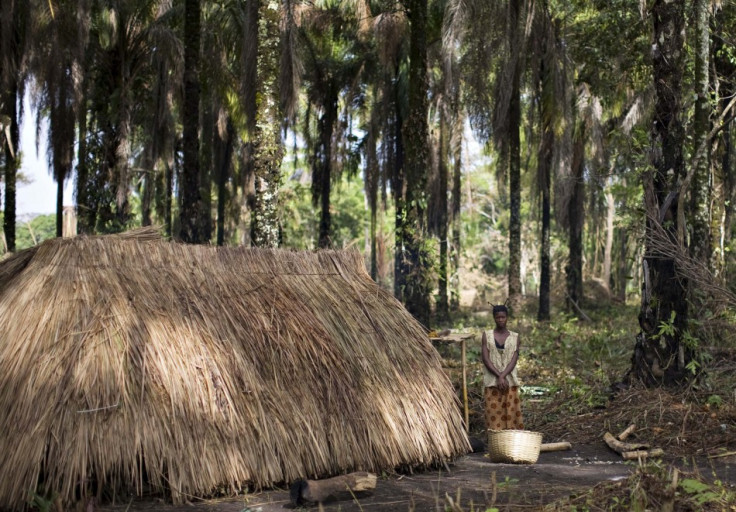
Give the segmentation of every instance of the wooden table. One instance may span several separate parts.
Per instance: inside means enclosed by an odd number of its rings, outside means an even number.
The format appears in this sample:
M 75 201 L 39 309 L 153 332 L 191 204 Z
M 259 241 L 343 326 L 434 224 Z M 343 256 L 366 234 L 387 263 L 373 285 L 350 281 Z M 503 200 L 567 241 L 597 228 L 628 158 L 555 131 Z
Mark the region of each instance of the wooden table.
M 464 412 L 464 418 L 466 426 L 466 432 L 469 432 L 469 409 L 468 404 L 467 381 L 466 348 L 466 341 L 475 337 L 475 334 L 471 333 L 453 333 L 445 336 L 430 337 L 431 342 L 448 343 L 461 343 L 461 349 L 462 381 L 462 388 Z

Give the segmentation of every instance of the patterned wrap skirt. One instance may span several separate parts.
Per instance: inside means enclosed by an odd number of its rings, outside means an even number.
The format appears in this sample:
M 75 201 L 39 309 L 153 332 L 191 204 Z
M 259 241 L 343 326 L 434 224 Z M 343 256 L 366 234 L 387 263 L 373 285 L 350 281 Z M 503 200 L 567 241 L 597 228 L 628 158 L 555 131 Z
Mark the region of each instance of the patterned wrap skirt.
M 521 406 L 518 387 L 509 387 L 506 391 L 502 391 L 495 387 L 485 387 L 484 395 L 485 403 L 485 412 L 486 428 L 490 430 L 503 430 L 512 429 L 523 430 L 524 426 L 521 411 Z

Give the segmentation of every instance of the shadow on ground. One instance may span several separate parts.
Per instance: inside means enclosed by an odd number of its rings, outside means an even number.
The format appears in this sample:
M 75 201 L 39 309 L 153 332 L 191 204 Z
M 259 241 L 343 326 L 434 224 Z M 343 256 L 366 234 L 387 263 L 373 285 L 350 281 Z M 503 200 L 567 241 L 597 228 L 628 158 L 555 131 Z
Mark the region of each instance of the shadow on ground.
M 453 502 L 461 507 L 455 509 L 482 511 L 495 506 L 501 509 L 535 510 L 559 498 L 588 489 L 602 482 L 613 481 L 627 478 L 636 466 L 632 463 L 624 463 L 619 456 L 601 445 L 579 445 L 568 451 L 543 453 L 535 465 L 494 464 L 482 453 L 470 454 L 459 459 L 447 469 L 418 473 L 380 477 L 375 492 L 354 497 L 347 495 L 342 500 L 324 504 L 322 510 L 348 512 L 387 511 L 451 511 Z M 288 489 L 245 495 L 230 499 L 202 501 L 176 506 L 153 500 L 134 501 L 115 506 L 105 506 L 98 509 L 111 512 L 161 510 L 165 512 L 191 511 L 234 512 L 284 512 L 295 509 L 291 504 Z M 723 478 L 736 481 L 736 471 L 726 463 Z

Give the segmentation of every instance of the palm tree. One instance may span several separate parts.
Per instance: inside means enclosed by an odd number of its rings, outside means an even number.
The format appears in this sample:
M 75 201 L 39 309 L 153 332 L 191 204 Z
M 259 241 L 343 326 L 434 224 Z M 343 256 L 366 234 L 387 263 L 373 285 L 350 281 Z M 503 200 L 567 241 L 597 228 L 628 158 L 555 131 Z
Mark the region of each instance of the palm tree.
M 88 195 L 89 223 L 99 231 L 118 231 L 124 229 L 131 217 L 129 198 L 132 177 L 130 165 L 134 135 L 134 128 L 145 115 L 143 111 L 149 103 L 148 87 L 154 74 L 152 54 L 178 47 L 174 42 L 177 38 L 169 22 L 170 2 L 161 3 L 155 0 L 113 0 L 102 5 L 95 3 L 92 9 L 92 21 L 89 48 L 89 74 L 86 84 L 89 112 L 88 134 L 95 134 L 87 142 L 89 164 L 94 173 L 87 176 L 88 185 L 95 193 Z
M 546 1 L 533 20 L 535 25 L 532 31 L 536 36 L 531 41 L 532 49 L 531 53 L 536 61 L 534 67 L 537 86 L 534 90 L 539 122 L 539 145 L 537 157 L 537 181 L 541 202 L 540 284 L 537 320 L 544 321 L 550 319 L 551 263 L 551 185 L 556 154 L 555 149 L 556 133 L 563 121 L 564 114 L 559 107 L 559 98 L 564 96 L 564 73 L 561 61 L 564 57 L 558 49 L 557 35 L 547 2 Z
M 510 213 L 509 218 L 509 256 L 508 287 L 509 303 L 511 307 L 520 307 L 522 290 L 521 283 L 521 152 L 520 140 L 521 108 L 520 90 L 522 49 L 522 30 L 520 22 L 522 0 L 509 0 L 508 5 L 507 47 L 508 51 L 505 66 L 506 80 L 502 82 L 501 88 L 508 87 L 507 91 L 502 91 L 495 103 L 494 117 L 496 128 L 494 132 L 497 144 L 507 167 L 509 182 Z M 503 101 L 504 95 L 508 95 L 508 105 Z
M 511 308 L 519 306 L 521 298 L 521 176 L 520 143 L 521 101 L 520 94 L 523 63 L 528 36 L 522 23 L 530 8 L 524 0 L 508 0 L 504 2 L 465 1 L 453 0 L 451 8 L 458 23 L 464 26 L 464 49 L 461 64 L 466 85 L 466 99 L 471 126 L 483 142 L 493 141 L 499 155 L 498 175 L 501 182 L 508 178 L 509 216 L 509 250 L 508 291 Z M 495 91 L 488 87 L 493 83 Z
M 14 0 L 4 0 L 0 5 L 0 113 L 4 127 L 4 165 L 5 202 L 3 227 L 7 251 L 15 251 L 16 195 L 16 176 L 20 166 L 19 143 L 19 128 L 22 112 L 18 107 L 22 103 L 25 87 L 26 74 L 25 70 L 27 37 L 31 16 L 31 7 L 30 2 Z
M 159 41 L 158 50 L 152 55 L 149 91 L 145 99 L 146 107 L 141 114 L 139 143 L 143 145 L 137 166 L 142 169 L 141 186 L 141 207 L 142 225 L 152 225 L 155 212 L 158 221 L 162 223 L 168 236 L 172 235 L 171 207 L 173 190 L 172 177 L 178 135 L 176 131 L 176 107 L 179 103 L 182 79 L 183 59 L 183 45 L 177 37 Z M 168 25 L 173 25 L 173 20 L 167 23 L 164 19 L 176 16 L 176 11 L 162 1 L 158 6 L 161 10 L 157 17 Z M 162 44 L 168 42 L 174 46 L 167 47 Z
M 315 205 L 320 204 L 320 214 L 318 246 L 323 249 L 331 246 L 331 225 L 330 206 L 332 181 L 339 176 L 345 165 L 355 161 L 350 158 L 340 163 L 337 142 L 352 138 L 344 131 L 352 125 L 348 122 L 339 122 L 340 99 L 349 113 L 351 107 L 362 103 L 363 89 L 360 85 L 361 76 L 366 68 L 366 53 L 370 50 L 365 43 L 365 35 L 360 33 L 361 21 L 369 15 L 366 4 L 360 1 L 355 5 L 349 2 L 324 2 L 310 9 L 302 15 L 301 32 L 305 56 L 301 60 L 304 64 L 303 78 L 310 107 L 304 124 L 307 135 L 306 139 L 310 144 L 312 168 L 312 198 Z M 318 114 L 316 139 L 309 135 L 311 114 L 314 110 Z
M 402 262 L 404 258 L 403 236 L 405 219 L 405 152 L 402 128 L 406 114 L 405 94 L 407 89 L 406 66 L 402 65 L 406 60 L 406 41 L 407 19 L 404 11 L 397 1 L 389 0 L 378 5 L 382 9 L 374 14 L 372 26 L 374 31 L 378 66 L 373 77 L 375 88 L 371 97 L 371 117 L 374 127 L 371 132 L 377 143 L 380 138 L 377 166 L 368 168 L 379 173 L 370 176 L 377 188 L 379 183 L 383 191 L 390 185 L 394 206 L 394 295 L 398 300 L 404 301 L 405 276 L 402 272 Z M 372 217 L 378 202 L 371 201 Z
M 32 64 L 39 91 L 35 96 L 36 110 L 39 124 L 43 115 L 48 114 L 49 124 L 48 138 L 49 160 L 53 175 L 57 185 L 56 216 L 56 236 L 62 236 L 63 216 L 63 196 L 64 182 L 70 177 L 74 158 L 75 128 L 79 114 L 82 91 L 82 75 L 80 71 L 84 66 L 84 54 L 87 42 L 90 14 L 88 1 L 57 0 L 53 2 L 42 2 L 36 11 L 40 13 L 34 32 L 35 49 Z
M 434 9 L 433 13 L 442 15 L 442 20 L 433 21 L 432 25 L 442 26 L 441 45 L 432 45 L 435 50 L 430 53 L 431 66 L 439 72 L 430 73 L 430 78 L 438 77 L 430 82 L 430 96 L 433 100 L 433 115 L 436 137 L 432 140 L 435 147 L 432 170 L 429 214 L 428 212 L 429 231 L 439 238 L 438 289 L 436 312 L 438 320 L 445 321 L 449 318 L 450 306 L 450 282 L 453 271 L 451 265 L 457 270 L 460 239 L 459 213 L 460 205 L 460 198 L 458 194 L 460 188 L 461 172 L 460 160 L 463 135 L 463 118 L 460 100 L 462 82 L 458 66 L 460 43 L 455 24 L 455 13 L 452 9 L 452 3 L 448 3 L 442 10 Z M 451 210 L 447 199 L 452 187 L 453 203 Z M 450 223 L 453 219 L 452 230 L 452 243 L 450 243 Z M 457 286 L 458 280 L 454 279 L 453 285 Z
M 408 311 L 424 325 L 428 327 L 430 323 L 430 306 L 429 302 L 432 286 L 430 272 L 433 263 L 426 245 L 426 194 L 427 172 L 429 165 L 428 127 L 427 24 L 427 0 L 404 0 L 410 31 L 408 99 L 408 113 L 402 129 L 406 152 L 406 220 L 401 234 L 405 255 L 402 261 L 401 269 L 405 282 L 405 304 Z

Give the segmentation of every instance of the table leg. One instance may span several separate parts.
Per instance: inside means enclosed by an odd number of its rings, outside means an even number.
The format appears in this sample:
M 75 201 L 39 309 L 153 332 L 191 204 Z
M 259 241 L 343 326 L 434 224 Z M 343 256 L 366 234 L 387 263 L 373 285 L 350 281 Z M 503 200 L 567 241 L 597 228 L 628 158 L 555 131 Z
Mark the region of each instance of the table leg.
M 464 407 L 464 418 L 466 426 L 466 432 L 470 433 L 469 432 L 469 411 L 468 404 L 467 381 L 466 356 L 466 341 L 463 339 L 461 342 L 462 373 L 462 387 Z

